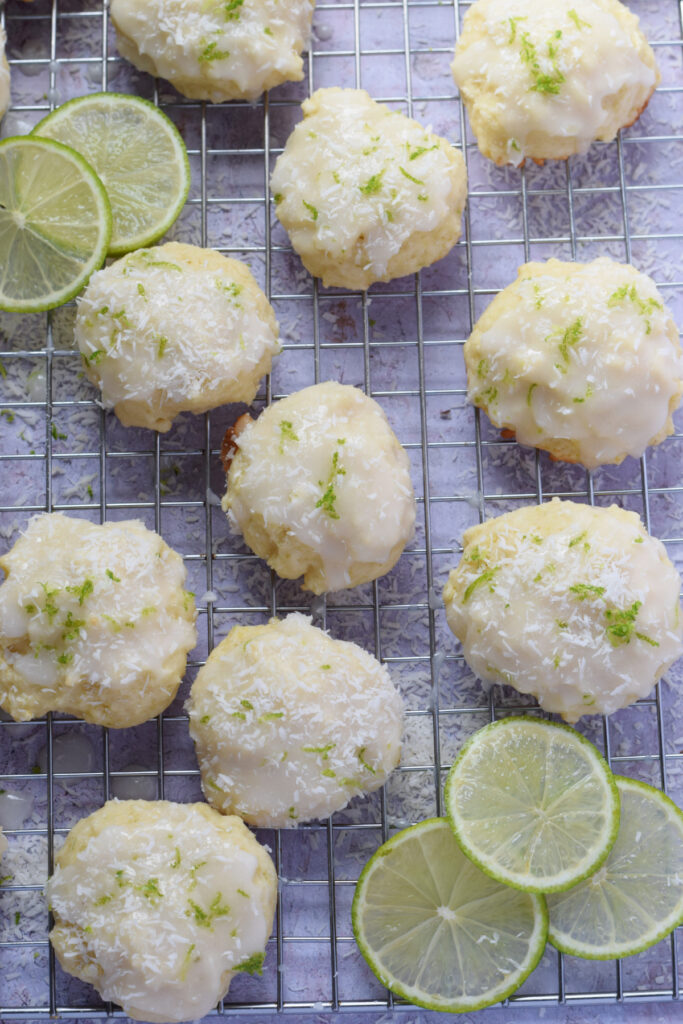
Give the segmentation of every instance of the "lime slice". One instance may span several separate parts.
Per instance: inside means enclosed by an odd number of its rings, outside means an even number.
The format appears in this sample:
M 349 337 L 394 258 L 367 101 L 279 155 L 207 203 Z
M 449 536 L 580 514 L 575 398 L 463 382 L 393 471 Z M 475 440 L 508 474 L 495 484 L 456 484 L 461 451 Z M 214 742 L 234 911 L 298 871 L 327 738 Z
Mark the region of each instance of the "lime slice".
M 90 162 L 104 184 L 111 203 L 113 218 L 113 231 L 108 255 L 119 255 L 151 244 L 161 237 L 176 220 L 186 200 L 190 185 L 190 169 L 186 148 L 179 133 L 169 118 L 151 103 L 138 97 L 113 93 L 96 93 L 69 101 L 43 119 L 33 130 L 32 134 L 57 140 L 74 148 Z
M 547 938 L 547 913 L 544 898 L 505 887 L 481 872 L 459 849 L 446 819 L 431 819 L 400 832 L 378 849 L 365 867 L 356 888 L 352 910 L 353 931 L 362 954 L 381 983 L 406 1000 L 429 1009 L 452 1012 L 474 1011 L 502 1000 L 517 989 L 541 959 Z
M 76 151 L 55 142 L 26 136 L 8 138 L 0 143 L 0 309 L 15 312 L 37 312 L 53 308 L 74 297 L 104 260 L 111 235 L 111 210 L 104 187 L 91 167 Z
M 636 780 L 616 777 L 622 808 L 621 825 L 616 842 L 603 866 L 590 878 L 564 893 L 548 897 L 550 921 L 549 940 L 561 951 L 589 959 L 613 959 L 635 954 L 657 943 L 683 922 L 683 812 L 660 791 Z
M 619 825 L 619 798 L 614 778 L 605 760 L 590 742 L 570 727 L 523 715 L 504 719 L 479 730 L 467 741 L 449 774 L 445 791 L 446 812 L 455 834 L 465 853 L 484 871 L 501 882 L 529 892 L 563 891 L 594 872 L 606 858 L 615 840 Z

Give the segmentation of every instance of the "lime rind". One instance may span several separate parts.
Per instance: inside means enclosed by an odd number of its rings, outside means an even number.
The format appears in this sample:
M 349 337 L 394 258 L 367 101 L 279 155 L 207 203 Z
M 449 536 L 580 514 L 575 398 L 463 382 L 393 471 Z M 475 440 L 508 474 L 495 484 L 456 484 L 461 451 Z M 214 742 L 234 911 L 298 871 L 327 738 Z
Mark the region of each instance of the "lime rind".
M 399 997 L 428 1009 L 457 1013 L 472 1012 L 505 999 L 523 983 L 542 958 L 547 938 L 548 917 L 544 897 L 503 886 L 479 872 L 460 850 L 445 819 L 435 818 L 403 830 L 380 847 L 363 869 L 356 888 L 352 908 L 352 921 L 355 938 L 364 958 L 379 981 Z M 516 969 L 498 969 L 496 981 L 483 991 L 466 993 L 467 986 L 476 980 L 478 960 L 488 972 L 496 955 L 508 966 L 511 959 L 502 948 L 504 943 L 526 947 Z M 400 948 L 402 942 L 407 948 L 405 960 L 408 972 L 433 973 L 430 990 L 400 977 L 388 967 L 386 948 Z M 453 922 L 448 929 L 438 917 L 438 904 L 456 903 L 458 883 L 466 895 L 465 902 L 469 909 L 458 932 Z M 406 865 L 409 876 L 399 876 L 396 884 L 390 876 L 396 869 L 392 861 L 400 856 L 400 846 L 417 844 Z M 380 922 L 380 931 L 388 940 L 378 951 L 373 947 L 373 912 Z M 456 988 L 462 977 L 462 994 L 438 992 L 440 969 L 443 988 Z M 428 842 L 442 846 L 442 856 L 435 856 L 422 847 Z M 490 910 L 490 918 L 481 932 L 477 932 L 477 916 L 484 917 Z M 434 921 L 441 927 L 442 942 L 437 942 Z M 383 875 L 388 879 L 383 903 L 381 897 Z M 411 932 L 415 933 L 415 951 L 412 947 Z M 517 911 L 519 918 L 506 925 Z M 424 869 L 420 878 L 419 867 L 422 860 Z M 394 899 L 393 884 L 397 886 Z
M 31 136 L 8 137 L 0 143 L 0 308 L 10 312 L 33 313 L 52 309 L 74 298 L 104 261 L 112 231 L 111 209 L 105 189 L 92 167 L 79 153 L 61 143 Z
M 519 715 L 496 721 L 480 729 L 467 740 L 449 773 L 446 783 L 444 797 L 447 817 L 458 842 L 468 857 L 486 874 L 498 881 L 523 891 L 540 894 L 564 891 L 593 874 L 606 860 L 618 834 L 620 817 L 619 793 L 614 777 L 607 763 L 594 745 L 570 726 L 527 715 Z M 463 785 L 469 785 L 466 768 L 468 758 L 494 735 L 504 736 L 499 730 L 519 728 L 519 723 L 524 723 L 521 728 L 546 732 L 548 737 L 562 733 L 571 737 L 576 749 L 585 753 L 602 785 L 605 801 L 604 812 L 597 812 L 597 817 L 607 819 L 600 831 L 601 842 L 593 844 L 592 851 L 583 856 L 570 871 L 566 868 L 553 874 L 537 875 L 530 880 L 530 873 L 510 870 L 473 842 L 457 810 L 457 791 Z M 565 857 L 570 843 L 579 844 L 573 833 L 586 826 L 587 818 L 585 807 L 579 806 L 571 828 L 564 833 L 562 843 L 555 842 L 553 851 L 548 845 L 547 853 L 552 853 L 559 859 Z M 484 796 L 481 781 L 478 777 L 474 784 L 482 804 L 490 809 L 493 802 L 490 791 Z M 502 818 L 509 809 L 510 793 L 501 791 L 502 798 L 498 802 Z M 555 763 L 545 779 L 556 786 L 561 773 Z M 511 765 L 506 782 L 513 778 Z M 541 844 L 537 843 L 533 853 L 538 853 Z
M 189 159 L 183 139 L 173 122 L 153 103 L 131 94 L 99 92 L 70 100 L 45 117 L 32 131 L 32 135 L 57 139 L 76 149 L 90 162 L 103 181 L 111 202 L 114 226 L 107 255 L 116 256 L 151 245 L 165 234 L 178 217 L 188 196 L 191 180 Z
M 597 878 L 585 880 L 566 892 L 549 898 L 549 940 L 559 951 L 585 959 L 600 960 L 619 959 L 642 952 L 661 941 L 683 922 L 683 811 L 663 792 L 638 780 L 616 776 L 624 810 L 624 833 L 620 844 L 619 837 Z M 582 906 L 581 920 L 588 920 L 591 901 L 595 907 L 616 907 L 619 900 L 614 868 L 629 857 L 623 847 L 624 839 L 629 842 L 635 855 L 640 854 L 651 868 L 650 878 L 667 878 L 662 890 L 668 894 L 672 891 L 672 879 L 678 891 L 678 898 L 666 916 L 653 922 L 652 926 L 635 940 L 606 943 L 604 936 L 594 938 L 593 942 L 583 941 L 559 926 L 560 914 L 572 914 L 572 907 Z M 661 814 L 673 827 L 678 839 L 673 873 L 663 876 L 656 870 L 662 866 L 663 852 L 655 847 L 656 832 L 644 825 L 637 827 L 637 810 L 633 805 L 632 795 L 643 797 L 657 807 Z M 646 880 L 646 873 L 634 871 L 631 859 L 627 878 L 629 885 L 635 882 L 639 892 L 637 897 L 628 894 L 621 902 L 628 905 L 628 921 L 602 918 L 602 925 L 608 927 L 613 936 L 625 934 L 640 919 L 651 918 L 656 904 L 656 894 Z M 636 835 L 631 838 L 628 834 L 635 827 Z

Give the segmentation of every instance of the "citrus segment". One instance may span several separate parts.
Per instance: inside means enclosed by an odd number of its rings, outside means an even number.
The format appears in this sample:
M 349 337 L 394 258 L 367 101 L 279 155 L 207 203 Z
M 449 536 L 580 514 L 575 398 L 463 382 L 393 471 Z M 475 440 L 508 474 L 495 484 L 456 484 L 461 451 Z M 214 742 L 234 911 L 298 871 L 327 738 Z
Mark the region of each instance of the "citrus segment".
M 105 190 L 92 168 L 78 153 L 56 142 L 27 136 L 9 138 L 0 143 L 0 308 L 14 312 L 37 312 L 55 307 L 74 297 L 104 260 L 111 235 L 111 211 Z
M 549 897 L 550 941 L 561 951 L 589 959 L 610 959 L 632 955 L 657 943 L 683 921 L 683 812 L 662 792 L 636 780 L 616 777 L 622 808 L 621 825 L 617 839 L 607 859 L 597 873 L 569 890 Z
M 109 251 L 109 255 L 118 255 L 151 244 L 163 235 L 177 218 L 186 200 L 190 184 L 190 170 L 186 148 L 178 131 L 168 117 L 151 103 L 138 97 L 114 93 L 96 93 L 69 101 L 43 119 L 33 130 L 34 135 L 51 138 L 71 146 L 90 162 L 104 184 L 111 203 L 113 218 L 113 230 Z
M 396 994 L 420 1006 L 451 1012 L 473 1011 L 505 998 L 525 980 L 542 956 L 547 936 L 547 913 L 543 898 L 506 887 L 481 872 L 460 850 L 445 819 L 431 819 L 398 833 L 378 850 L 365 867 L 357 885 L 352 908 L 353 929 L 360 950 L 378 979 Z
M 619 822 L 619 798 L 614 778 L 605 760 L 591 743 L 570 727 L 523 715 L 498 721 L 478 731 L 468 740 L 448 776 L 445 793 L 447 815 L 461 848 L 480 868 L 499 881 L 530 892 L 544 893 L 563 890 L 591 874 L 603 862 L 616 838 Z

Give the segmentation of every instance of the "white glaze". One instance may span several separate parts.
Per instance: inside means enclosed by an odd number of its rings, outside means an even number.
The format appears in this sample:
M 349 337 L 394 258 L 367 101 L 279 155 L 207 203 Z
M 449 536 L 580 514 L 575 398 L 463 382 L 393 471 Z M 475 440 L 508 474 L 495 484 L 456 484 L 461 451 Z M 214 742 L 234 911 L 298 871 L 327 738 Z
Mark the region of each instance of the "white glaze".
M 461 234 L 460 220 L 466 197 L 466 175 L 463 157 L 441 138 L 415 121 L 371 99 L 364 90 L 331 88 L 319 90 L 303 104 L 304 121 L 296 126 L 276 164 L 271 181 L 279 218 L 308 270 L 323 278 L 323 284 L 367 288 L 370 283 L 415 271 L 446 254 Z M 396 264 L 399 254 L 409 257 L 410 265 Z
M 483 681 L 509 683 L 521 692 L 534 694 L 543 708 L 574 722 L 583 714 L 609 714 L 648 694 L 659 677 L 682 653 L 683 624 L 679 604 L 680 580 L 660 541 L 647 535 L 637 514 L 613 506 L 605 508 L 555 500 L 541 506 L 527 506 L 465 531 L 461 564 L 451 572 L 444 594 L 448 624 L 461 642 L 467 664 Z M 619 612 L 635 611 L 629 635 L 619 637 Z
M 482 151 L 498 163 L 520 164 L 527 157 L 541 159 L 585 152 L 594 139 L 609 141 L 621 125 L 629 123 L 647 101 L 659 78 L 654 58 L 638 27 L 638 19 L 616 0 L 552 0 L 478 0 L 468 11 L 451 68 L 465 102 Z
M 161 712 L 174 698 L 185 668 L 186 654 L 196 643 L 194 623 L 196 612 L 192 595 L 183 590 L 186 573 L 181 557 L 169 548 L 159 536 L 135 521 L 111 522 L 99 525 L 55 513 L 32 518 L 23 536 L 0 561 L 7 578 L 0 588 L 0 704 L 19 722 L 53 710 L 66 711 L 92 722 L 117 727 L 135 725 Z
M 235 627 L 210 656 L 193 685 L 187 708 L 202 775 L 202 787 L 207 800 L 222 813 L 236 813 L 252 825 L 286 827 L 313 818 L 325 817 L 345 806 L 353 796 L 379 788 L 399 761 L 404 705 L 385 667 L 357 645 L 333 639 L 312 624 L 308 617 L 295 612 L 282 620 L 272 619 L 267 626 Z
M 648 444 L 657 443 L 674 430 L 671 418 L 683 388 L 683 359 L 677 328 L 652 279 L 630 267 L 602 257 L 587 264 L 563 263 L 557 260 L 526 264 L 519 268 L 518 279 L 495 298 L 476 325 L 465 346 L 469 400 L 485 408 L 494 425 L 514 430 L 519 443 L 540 447 L 590 468 L 623 460 L 625 455 L 641 456 Z
M 101 388 L 104 407 L 114 408 L 124 425 L 168 430 L 175 415 L 184 410 L 197 413 L 231 402 L 252 402 L 261 377 L 270 370 L 273 355 L 279 351 L 275 314 L 246 266 L 208 249 L 170 242 L 163 246 L 133 252 L 92 277 L 78 303 L 75 336 L 91 380 Z
M 203 0 L 111 0 L 111 16 L 116 30 L 119 53 L 140 69 L 168 80 L 184 95 L 216 102 L 237 98 L 256 99 L 263 91 L 288 80 L 299 81 L 303 76 L 303 64 L 300 55 L 309 38 L 314 0 Z
M 238 449 L 228 475 L 228 489 L 222 503 L 234 527 L 244 534 L 249 545 L 286 579 L 305 574 L 304 586 L 317 593 L 353 586 L 389 571 L 412 535 L 415 517 L 415 503 L 408 458 L 396 439 L 380 406 L 354 387 L 328 382 L 306 388 L 269 407 L 240 434 Z M 334 493 L 334 505 L 328 511 L 320 504 L 331 482 Z M 297 437 L 284 436 L 283 429 Z
M 224 818 L 204 805 L 138 801 L 111 801 L 72 830 L 46 891 L 56 919 L 51 939 L 63 968 L 95 986 L 103 998 L 119 1003 L 129 1017 L 147 1021 L 180 1021 L 202 1017 L 223 997 L 234 971 L 244 962 L 263 951 L 272 926 L 277 880 L 271 860 L 238 818 Z

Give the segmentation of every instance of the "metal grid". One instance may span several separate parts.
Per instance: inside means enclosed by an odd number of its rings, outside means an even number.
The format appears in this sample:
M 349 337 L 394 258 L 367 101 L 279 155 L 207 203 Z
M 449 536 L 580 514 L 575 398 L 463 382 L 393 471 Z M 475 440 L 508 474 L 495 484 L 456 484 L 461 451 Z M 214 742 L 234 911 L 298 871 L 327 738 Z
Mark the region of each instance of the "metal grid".
M 610 146 L 616 161 L 615 180 L 582 180 L 589 162 L 568 161 L 545 182 L 542 171 L 498 172 L 493 187 L 476 181 L 480 159 L 452 87 L 442 73 L 435 90 L 423 90 L 422 65 L 436 60 L 446 70 L 466 2 L 447 6 L 436 0 L 355 0 L 317 5 L 316 23 L 347 26 L 327 48 L 322 30 L 315 37 L 303 87 L 285 87 L 256 105 L 230 104 L 231 140 L 260 139 L 260 145 L 216 144 L 212 107 L 182 100 L 157 81 L 149 95 L 180 124 L 188 143 L 196 187 L 174 236 L 252 259 L 281 322 L 306 309 L 311 335 L 286 341 L 280 361 L 305 361 L 310 383 L 328 377 L 334 357 L 386 409 L 412 459 L 421 519 L 416 540 L 402 560 L 419 586 L 390 588 L 381 581 L 325 602 L 269 580 L 260 602 L 247 597 L 207 604 L 199 613 L 204 638 L 190 675 L 225 631 L 228 618 L 259 622 L 267 615 L 302 609 L 340 637 L 354 614 L 367 621 L 366 645 L 395 670 L 412 669 L 424 679 L 424 699 L 411 702 L 407 726 L 426 730 L 429 750 L 398 768 L 395 778 L 428 777 L 437 815 L 454 741 L 493 718 L 530 706 L 520 695 L 495 687 L 488 696 L 468 686 L 463 661 L 443 627 L 436 590 L 458 556 L 443 522 L 480 520 L 516 503 L 559 497 L 636 507 L 657 534 L 659 497 L 683 494 L 678 455 L 682 432 L 661 446 L 669 461 L 654 477 L 646 455 L 635 472 L 595 474 L 553 465 L 537 453 L 528 460 L 526 479 L 507 472 L 507 455 L 522 459 L 521 451 L 496 435 L 477 411 L 465 410 L 460 350 L 471 324 L 497 287 L 481 270 L 480 254 L 494 265 L 511 248 L 527 261 L 545 244 L 551 253 L 580 259 L 593 243 L 628 261 L 637 243 L 680 245 L 681 232 L 631 231 L 633 197 L 678 196 L 683 182 L 641 184 L 629 177 L 628 149 L 643 144 L 660 147 L 680 140 L 674 133 L 642 134 L 637 126 Z M 444 110 L 469 167 L 471 187 L 462 240 L 436 276 L 428 271 L 363 295 L 323 289 L 314 281 L 278 267 L 291 253 L 273 218 L 267 178 L 303 96 L 322 84 L 367 86 L 374 96 L 427 122 Z M 0 419 L 6 452 L 0 456 L 0 524 L 38 511 L 61 510 L 98 521 L 140 515 L 170 540 L 172 515 L 189 511 L 204 521 L 202 550 L 183 551 L 190 574 L 211 592 L 227 563 L 256 570 L 259 561 L 226 534 L 224 522 L 214 514 L 220 434 L 225 423 L 218 412 L 197 419 L 189 445 L 140 431 L 141 443 L 124 444 L 92 397 L 60 398 L 61 361 L 77 363 L 78 353 L 63 341 L 59 312 L 33 319 L 34 344 L 12 345 L 6 320 L 0 326 L 0 359 L 4 368 L 26 359 L 45 368 L 45 400 L 4 399 Z M 374 982 L 355 951 L 348 914 L 356 874 L 343 857 L 343 844 L 358 842 L 365 855 L 387 838 L 397 821 L 390 786 L 353 818 L 341 815 L 289 832 L 260 832 L 271 847 L 281 882 L 264 980 L 238 979 L 218 1013 L 406 1008 Z M 69 829 L 57 820 L 57 787 L 66 782 L 95 786 L 95 806 L 109 798 L 121 778 L 153 779 L 158 798 L 173 798 L 177 781 L 197 779 L 196 767 L 174 767 L 171 747 L 186 720 L 178 701 L 153 726 L 153 763 L 144 768 L 116 768 L 116 735 L 99 729 L 98 763 L 92 770 L 59 772 L 53 753 L 60 735 L 83 728 L 76 720 L 52 715 L 30 727 L 0 720 L 0 786 L 41 789 L 45 815 L 39 826 L 8 830 L 10 842 L 44 839 L 46 872 L 52 871 L 55 846 Z M 90 87 L 107 89 L 121 69 L 103 3 L 39 0 L 27 7 L 13 1 L 3 14 L 14 68 L 38 67 L 47 79 L 46 98 L 16 103 L 11 113 L 32 123 L 53 107 L 60 73 L 76 65 L 94 72 Z M 640 972 L 620 963 L 592 966 L 598 973 L 574 977 L 575 964 L 552 951 L 512 1003 L 680 999 L 680 935 L 673 935 Z M 27 997 L 7 1003 L 0 970 L 1 1019 L 100 1016 L 112 1013 L 89 988 L 69 989 L 48 945 L 46 911 L 42 935 L 23 935 L 20 923 L 0 930 L 0 964 L 19 963 L 24 950 L 34 955 L 36 967 L 27 971 Z M 607 720 L 585 728 L 618 770 L 675 790 L 683 755 L 675 749 L 676 711 L 659 685 L 653 698 L 637 702 L 627 723 L 646 736 L 623 753 Z M 481 237 L 475 222 L 475 202 L 502 200 L 518 203 L 522 226 L 505 237 Z M 238 245 L 214 230 L 214 211 L 233 211 L 256 210 L 257 241 Z M 80 461 L 95 468 L 96 484 L 85 500 L 66 499 L 58 485 L 61 465 L 71 470 Z M 587 231 L 577 205 L 594 198 L 618 203 L 620 222 L 612 231 Z M 28 454 L 13 449 L 12 417 L 30 411 L 44 418 L 44 439 Z M 144 465 L 151 486 L 150 496 L 120 498 L 111 470 Z M 423 644 L 410 652 L 397 649 L 386 622 L 420 617 Z M 90 439 L 85 446 L 62 445 L 64 416 L 92 412 Z M 534 202 L 566 206 L 566 231 L 542 232 L 535 225 Z M 218 164 L 249 172 L 247 185 L 225 193 L 212 184 L 212 168 Z M 37 898 L 42 880 L 16 883 L 9 879 L 0 888 L 0 911 L 13 900 Z M 61 53 L 60 42 L 79 21 L 90 26 L 91 47 L 77 54 Z M 676 0 L 661 0 L 661 9 L 677 14 L 677 30 L 654 47 L 682 54 L 683 11 Z M 169 459 L 189 460 L 185 495 L 173 496 L 165 483 Z M 19 749 L 36 743 L 37 734 L 45 745 L 45 769 L 17 768 Z M 463 460 L 470 464 L 475 487 L 453 486 L 442 470 Z M 18 479 L 38 467 L 42 484 L 32 500 L 17 502 Z M 44 49 L 27 57 L 11 51 L 13 35 L 40 35 Z M 395 385 L 382 369 L 388 350 L 412 367 Z M 275 371 L 258 401 L 270 402 L 288 391 Z M 437 322 L 443 305 L 465 311 L 445 332 Z M 676 296 L 683 273 L 657 280 L 669 302 Z M 377 308 L 397 329 L 388 342 L 375 327 Z M 683 530 L 663 538 L 674 559 L 683 552 Z M 309 973 L 315 990 L 296 990 L 288 980 Z M 388 45 L 367 42 L 384 20 Z M 683 93 L 676 82 L 662 85 L 661 94 Z M 337 337 L 342 313 L 351 337 Z M 430 45 L 429 19 L 442 35 Z

